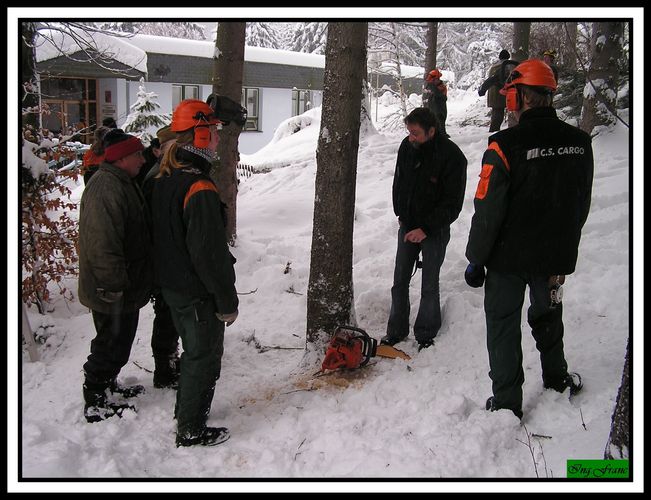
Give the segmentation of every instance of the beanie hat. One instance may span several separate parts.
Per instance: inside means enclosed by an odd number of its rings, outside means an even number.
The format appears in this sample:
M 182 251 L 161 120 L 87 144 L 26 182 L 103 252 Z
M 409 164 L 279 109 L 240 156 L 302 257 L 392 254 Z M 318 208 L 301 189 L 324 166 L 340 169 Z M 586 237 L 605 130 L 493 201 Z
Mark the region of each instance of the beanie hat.
M 117 124 L 114 118 L 112 117 L 107 117 L 102 121 L 102 125 L 109 128 L 117 128 Z
M 124 133 L 121 129 L 113 129 L 106 134 L 103 141 L 105 150 L 105 161 L 112 163 L 134 153 L 145 149 L 140 139 L 132 135 Z
M 156 132 L 157 137 L 161 145 L 168 141 L 176 139 L 177 135 L 176 133 L 172 131 L 170 125 L 163 127 Z
M 505 60 L 510 58 L 510 53 L 505 49 L 503 49 L 499 54 L 499 60 Z

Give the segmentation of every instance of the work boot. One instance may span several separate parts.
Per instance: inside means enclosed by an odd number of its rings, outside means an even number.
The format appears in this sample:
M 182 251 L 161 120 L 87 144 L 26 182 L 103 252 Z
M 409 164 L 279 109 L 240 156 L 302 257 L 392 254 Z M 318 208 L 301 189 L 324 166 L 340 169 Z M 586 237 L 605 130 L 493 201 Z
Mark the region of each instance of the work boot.
M 424 349 L 426 349 L 430 347 L 434 344 L 434 340 L 432 339 L 427 339 L 429 340 L 425 340 L 418 343 L 418 352 L 419 352 Z
M 177 433 L 176 440 L 176 447 L 183 447 L 199 445 L 206 446 L 213 446 L 224 442 L 229 439 L 230 434 L 227 428 L 221 427 L 205 427 L 195 432 L 188 432 L 181 434 Z
M 570 397 L 574 396 L 580 392 L 583 386 L 581 377 L 578 373 L 574 372 L 569 372 L 565 379 L 566 387 L 569 387 L 570 391 Z
M 392 336 L 388 334 L 383 337 L 382 337 L 380 341 L 380 345 L 384 345 L 393 346 L 398 343 L 404 340 L 406 337 L 401 338 L 397 338 Z
M 503 408 L 498 407 L 496 403 L 495 398 L 496 397 L 492 396 L 487 399 L 485 406 L 485 410 L 493 412 L 501 409 Z M 523 412 L 520 410 L 515 411 L 517 410 L 509 409 L 521 420 L 523 416 Z
M 116 378 L 110 382 L 108 387 L 109 391 L 113 394 L 118 394 L 125 398 L 131 398 L 136 397 L 145 392 L 144 386 L 140 385 L 125 386 L 118 383 Z
M 121 404 L 111 403 L 107 401 L 106 388 L 94 387 L 90 384 L 83 384 L 83 395 L 85 403 L 84 408 L 84 415 L 88 423 L 96 423 L 107 419 L 115 415 L 122 416 L 123 411 L 127 409 L 136 411 L 133 406 L 126 404 Z
M 180 360 L 177 356 L 161 359 L 155 359 L 155 368 L 153 378 L 153 384 L 155 388 L 167 388 L 178 389 L 178 382 L 180 374 Z
M 559 384 L 553 385 L 544 385 L 545 388 L 550 388 L 562 394 L 568 387 L 570 390 L 570 398 L 577 394 L 581 391 L 583 386 L 581 377 L 578 373 L 574 372 L 568 372 L 564 379 Z

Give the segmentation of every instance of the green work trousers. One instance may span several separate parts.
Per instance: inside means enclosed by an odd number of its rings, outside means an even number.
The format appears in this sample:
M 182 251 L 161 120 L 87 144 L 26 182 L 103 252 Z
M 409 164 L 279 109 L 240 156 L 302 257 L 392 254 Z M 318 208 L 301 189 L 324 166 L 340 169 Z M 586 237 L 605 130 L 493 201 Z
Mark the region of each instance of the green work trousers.
M 181 339 L 183 350 L 181 358 L 181 369 L 175 411 L 177 422 L 177 435 L 194 435 L 205 427 L 213 398 L 216 382 L 220 375 L 224 336 L 224 323 L 218 320 L 215 315 L 216 310 L 214 302 L 211 297 L 196 298 L 182 295 L 163 287 L 162 292 L 165 300 L 171 309 L 173 321 Z
M 495 407 L 510 409 L 517 415 L 522 415 L 522 385 L 524 381 L 524 374 L 522 365 L 521 326 L 522 310 L 526 285 L 530 290 L 530 306 L 527 313 L 527 317 L 540 357 L 544 387 L 562 391 L 567 373 L 567 366 L 563 349 L 563 339 L 562 304 L 558 304 L 555 308 L 551 308 L 549 277 L 529 274 L 509 274 L 489 270 L 486 275 L 484 304 L 487 328 L 487 346 Z

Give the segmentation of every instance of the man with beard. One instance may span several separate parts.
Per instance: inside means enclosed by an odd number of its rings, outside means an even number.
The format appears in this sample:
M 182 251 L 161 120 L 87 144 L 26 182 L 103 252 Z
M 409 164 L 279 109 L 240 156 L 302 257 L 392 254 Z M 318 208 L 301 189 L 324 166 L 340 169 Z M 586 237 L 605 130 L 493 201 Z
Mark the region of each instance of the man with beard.
M 399 148 L 393 184 L 393 207 L 399 223 L 398 241 L 393 284 L 391 291 L 392 301 L 386 336 L 381 339 L 382 344 L 393 345 L 405 339 L 409 332 L 409 286 L 415 265 L 420 267 L 419 255 L 422 251 L 422 282 L 420 304 L 414 327 L 414 334 L 420 350 L 431 346 L 441 326 L 441 318 L 439 288 L 439 273 L 450 237 L 450 226 L 458 217 L 462 207 L 465 192 L 467 160 L 458 146 L 438 130 L 436 117 L 427 108 L 421 107 L 413 110 L 404 120 L 409 134 L 402 142 Z

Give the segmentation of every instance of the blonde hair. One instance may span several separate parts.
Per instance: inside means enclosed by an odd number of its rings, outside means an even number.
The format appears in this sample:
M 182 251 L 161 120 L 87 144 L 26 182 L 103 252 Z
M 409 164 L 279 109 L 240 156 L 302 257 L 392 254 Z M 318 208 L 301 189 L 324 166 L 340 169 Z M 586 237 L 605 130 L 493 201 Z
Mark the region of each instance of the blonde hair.
M 160 167 L 159 173 L 155 176 L 158 178 L 164 176 L 170 176 L 173 169 L 179 169 L 190 165 L 190 163 L 183 163 L 178 160 L 176 156 L 176 153 L 179 147 L 192 143 L 194 139 L 194 135 L 193 128 L 189 130 L 177 134 L 176 142 L 175 140 L 164 154 Z

